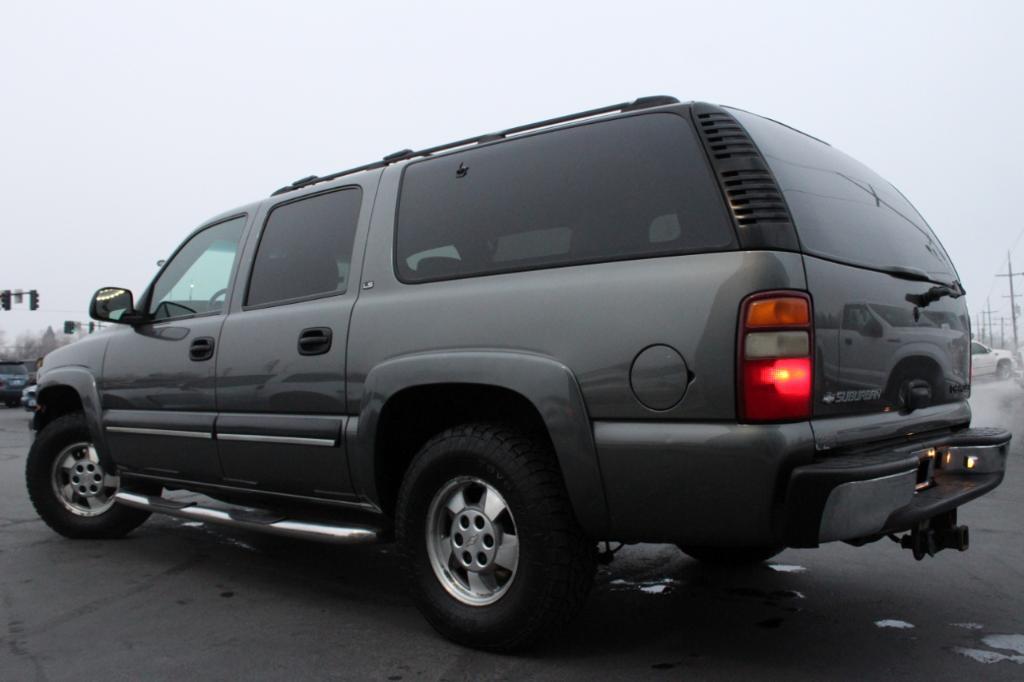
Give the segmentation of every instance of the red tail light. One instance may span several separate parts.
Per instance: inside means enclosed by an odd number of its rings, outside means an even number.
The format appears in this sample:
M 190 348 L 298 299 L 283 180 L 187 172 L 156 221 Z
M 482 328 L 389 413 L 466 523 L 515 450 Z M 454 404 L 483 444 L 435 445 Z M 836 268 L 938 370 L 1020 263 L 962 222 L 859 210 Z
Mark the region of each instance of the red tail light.
M 810 418 L 813 387 L 813 329 L 810 297 L 803 292 L 779 291 L 756 294 L 745 299 L 741 307 L 740 332 L 738 342 L 738 403 L 740 420 L 747 422 L 790 421 Z

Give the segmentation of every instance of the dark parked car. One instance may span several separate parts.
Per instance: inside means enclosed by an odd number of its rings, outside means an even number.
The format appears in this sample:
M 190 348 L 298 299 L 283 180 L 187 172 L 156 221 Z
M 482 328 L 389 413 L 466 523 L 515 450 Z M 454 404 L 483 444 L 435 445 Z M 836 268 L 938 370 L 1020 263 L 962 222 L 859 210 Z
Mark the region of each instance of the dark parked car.
M 830 145 L 779 123 L 739 110 L 656 96 L 414 152 L 407 149 L 351 171 L 300 180 L 255 203 L 221 214 L 193 232 L 139 298 L 115 286 L 96 292 L 90 314 L 117 327 L 50 354 L 41 374 L 27 481 L 35 508 L 51 527 L 69 537 L 118 537 L 138 526 L 151 512 L 342 544 L 397 539 L 415 602 L 439 632 L 471 646 L 510 651 L 552 631 L 578 611 L 593 581 L 598 541 L 666 542 L 707 563 L 760 562 L 787 548 L 842 540 L 858 545 L 898 534 L 917 558 L 969 544 L 956 510 L 1002 481 L 1010 434 L 1000 429 L 970 429 L 970 322 L 956 270 L 927 223 L 891 184 Z M 179 488 L 204 494 L 206 503 L 163 494 Z
M 12 361 L 0 361 L 0 400 L 8 407 L 14 407 L 20 405 L 22 391 L 28 384 L 29 375 L 23 363 Z

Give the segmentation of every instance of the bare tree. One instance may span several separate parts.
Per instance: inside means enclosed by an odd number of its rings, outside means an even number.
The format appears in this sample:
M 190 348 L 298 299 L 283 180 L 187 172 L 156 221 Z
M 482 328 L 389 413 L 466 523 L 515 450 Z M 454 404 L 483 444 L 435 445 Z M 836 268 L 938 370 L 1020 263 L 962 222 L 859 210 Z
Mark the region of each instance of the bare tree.
M 77 339 L 60 337 L 53 330 L 52 326 L 48 326 L 43 332 L 30 332 L 19 334 L 12 345 L 4 345 L 4 332 L 0 331 L 0 358 L 11 360 L 35 360 L 43 357 L 48 353 Z

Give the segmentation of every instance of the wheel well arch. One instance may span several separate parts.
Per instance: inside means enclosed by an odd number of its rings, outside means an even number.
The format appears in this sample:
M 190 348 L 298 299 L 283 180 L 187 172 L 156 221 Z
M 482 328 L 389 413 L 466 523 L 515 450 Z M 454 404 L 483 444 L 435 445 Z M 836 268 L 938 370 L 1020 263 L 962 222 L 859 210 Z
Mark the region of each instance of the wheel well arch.
M 417 453 L 430 438 L 450 427 L 469 422 L 497 422 L 513 425 L 536 438 L 542 439 L 548 447 L 553 448 L 551 437 L 543 418 L 532 402 L 519 392 L 502 386 L 456 382 L 419 385 L 400 390 L 388 399 L 381 410 L 376 429 L 373 457 L 377 498 L 382 511 L 389 516 L 393 516 L 403 476 Z
M 914 372 L 928 381 L 935 395 L 939 395 L 944 381 L 945 373 L 941 364 L 931 356 L 918 354 L 905 357 L 895 364 L 890 374 L 887 386 L 887 395 L 894 400 L 900 388 L 901 381 L 904 375 L 909 372 Z
M 81 397 L 76 389 L 70 386 L 58 384 L 44 388 L 38 394 L 36 399 L 38 407 L 34 414 L 33 423 L 36 431 L 40 431 L 49 423 L 59 417 L 72 412 L 84 411 L 84 405 Z
M 544 435 L 551 443 L 574 513 L 585 532 L 594 537 L 605 537 L 609 522 L 609 512 L 592 425 L 580 387 L 571 369 L 554 358 L 525 351 L 485 349 L 449 349 L 415 353 L 391 358 L 371 368 L 365 376 L 357 409 L 358 415 L 346 429 L 350 434 L 349 469 L 356 493 L 370 505 L 385 510 L 391 508 L 401 473 L 425 439 L 456 422 L 486 419 L 506 422 L 513 418 Z M 383 427 L 378 427 L 385 405 L 394 410 Z M 379 447 L 376 441 L 380 435 L 393 440 Z M 390 461 L 395 451 L 400 455 L 398 463 Z M 383 502 L 378 483 L 385 482 Z M 378 475 L 377 466 L 384 466 L 387 473 Z M 387 456 L 378 461 L 377 453 Z M 410 434 L 395 433 L 408 429 Z

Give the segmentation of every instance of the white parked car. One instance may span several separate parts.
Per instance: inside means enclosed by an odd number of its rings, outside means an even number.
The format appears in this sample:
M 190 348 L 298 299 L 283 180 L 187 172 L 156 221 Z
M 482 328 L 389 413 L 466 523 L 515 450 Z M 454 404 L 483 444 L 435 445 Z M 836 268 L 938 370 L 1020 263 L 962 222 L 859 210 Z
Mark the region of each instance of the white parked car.
M 971 346 L 972 376 L 977 377 L 991 375 L 995 375 L 997 379 L 1004 380 L 1010 378 L 1013 372 L 1014 366 L 1013 354 L 1009 350 L 995 349 L 976 341 L 972 341 Z
M 37 386 L 33 384 L 28 386 L 22 391 L 21 398 L 21 405 L 27 410 L 34 411 L 36 407 L 36 398 Z

